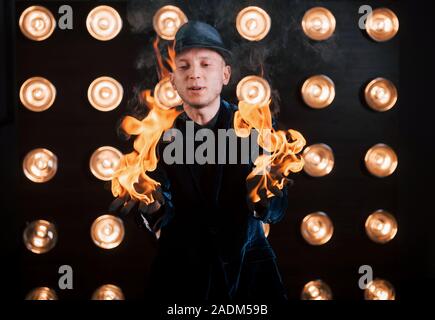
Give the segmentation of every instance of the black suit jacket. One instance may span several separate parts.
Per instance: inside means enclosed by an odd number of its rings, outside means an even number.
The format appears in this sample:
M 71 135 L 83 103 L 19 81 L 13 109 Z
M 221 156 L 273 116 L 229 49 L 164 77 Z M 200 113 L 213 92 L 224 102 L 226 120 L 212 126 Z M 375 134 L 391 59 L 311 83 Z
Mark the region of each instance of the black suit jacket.
M 184 164 L 166 164 L 162 159 L 163 150 L 168 143 L 161 141 L 158 146 L 159 165 L 150 175 L 161 183 L 166 204 L 154 215 L 141 215 L 151 232 L 159 230 L 158 251 L 152 266 L 148 290 L 150 297 L 165 302 L 257 300 L 286 300 L 286 293 L 276 263 L 276 256 L 264 233 L 262 222 L 272 224 L 281 220 L 285 214 L 287 206 L 287 186 L 283 191 L 283 197 L 272 197 L 269 206 L 260 217 L 255 217 L 248 206 L 247 197 L 246 178 L 252 169 L 252 161 L 248 164 L 218 164 L 210 165 L 205 176 L 206 180 L 198 181 L 194 165 Z M 238 107 L 222 99 L 215 128 L 228 129 L 233 127 L 233 116 Z M 177 117 L 173 127 L 184 133 L 186 115 Z M 187 137 L 183 134 L 184 143 Z

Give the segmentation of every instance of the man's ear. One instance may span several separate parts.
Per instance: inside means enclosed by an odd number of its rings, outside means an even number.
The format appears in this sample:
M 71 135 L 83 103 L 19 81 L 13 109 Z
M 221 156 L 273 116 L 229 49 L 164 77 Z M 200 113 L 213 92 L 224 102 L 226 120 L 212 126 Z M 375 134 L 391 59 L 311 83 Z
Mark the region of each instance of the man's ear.
M 223 80 L 223 84 L 226 85 L 228 84 L 231 77 L 231 66 L 229 65 L 225 65 L 224 67 Z

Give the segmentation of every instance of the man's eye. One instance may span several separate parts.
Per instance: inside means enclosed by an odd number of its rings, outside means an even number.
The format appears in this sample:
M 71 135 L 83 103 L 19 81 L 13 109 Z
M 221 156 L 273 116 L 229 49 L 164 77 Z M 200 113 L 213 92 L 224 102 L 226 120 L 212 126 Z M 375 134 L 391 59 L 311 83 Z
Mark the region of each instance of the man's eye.
M 187 69 L 187 66 L 185 65 L 181 66 L 178 67 L 181 69 Z

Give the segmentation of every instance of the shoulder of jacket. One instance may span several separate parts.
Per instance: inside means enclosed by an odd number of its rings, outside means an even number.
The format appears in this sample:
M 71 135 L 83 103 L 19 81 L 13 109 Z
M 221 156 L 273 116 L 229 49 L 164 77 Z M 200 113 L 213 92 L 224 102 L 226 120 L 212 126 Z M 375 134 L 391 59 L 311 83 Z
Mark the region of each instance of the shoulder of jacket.
M 238 106 L 227 101 L 222 99 L 222 104 L 229 110 L 233 112 L 237 111 L 238 110 Z

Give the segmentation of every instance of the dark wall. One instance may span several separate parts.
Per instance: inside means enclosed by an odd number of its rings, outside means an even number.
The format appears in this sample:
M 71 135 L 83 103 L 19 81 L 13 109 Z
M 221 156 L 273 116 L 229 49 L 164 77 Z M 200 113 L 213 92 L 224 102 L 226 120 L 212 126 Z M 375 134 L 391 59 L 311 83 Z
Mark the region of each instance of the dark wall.
M 308 145 L 322 142 L 332 147 L 336 163 L 330 175 L 320 178 L 312 178 L 303 173 L 292 175 L 295 183 L 289 196 L 290 205 L 285 219 L 272 227 L 269 239 L 278 256 L 278 262 L 290 299 L 299 299 L 303 284 L 320 277 L 330 285 L 335 299 L 363 300 L 363 293 L 358 287 L 358 266 L 372 265 L 375 277 L 387 278 L 395 287 L 398 299 L 412 298 L 413 273 L 420 263 L 422 271 L 426 263 L 416 257 L 417 244 L 423 232 L 415 226 L 416 213 L 412 211 L 412 170 L 414 163 L 414 141 L 410 137 L 420 115 L 415 109 L 420 101 L 412 102 L 410 90 L 417 88 L 409 75 L 416 71 L 409 64 L 414 25 L 415 13 L 409 4 L 399 1 L 246 1 L 231 2 L 193 1 L 185 2 L 174 1 L 189 17 L 215 23 L 236 55 L 232 84 L 224 91 L 224 97 L 235 104 L 235 85 L 247 74 L 259 74 L 262 64 L 267 79 L 276 91 L 274 108 L 280 108 L 279 121 L 280 128 L 292 128 L 302 132 Z M 155 250 L 152 238 L 132 221 L 125 222 L 126 235 L 123 243 L 115 249 L 106 251 L 94 245 L 90 236 L 90 227 L 95 218 L 105 213 L 112 198 L 108 185 L 94 178 L 89 170 L 89 156 L 100 146 L 111 145 L 126 153 L 132 149 L 132 143 L 117 136 L 116 127 L 121 116 L 130 110 L 137 88 L 152 87 L 157 81 L 151 44 L 155 35 L 149 23 L 155 8 L 170 2 L 105 2 L 118 10 L 125 23 L 121 33 L 109 42 L 98 42 L 87 33 L 85 21 L 88 11 L 103 2 L 71 2 L 74 13 L 74 30 L 56 30 L 50 38 L 41 42 L 30 41 L 20 33 L 17 22 L 22 11 L 34 2 L 18 1 L 15 5 L 15 21 L 9 17 L 9 31 L 1 40 L 9 46 L 2 46 L 2 87 L 11 89 L 2 91 L 8 109 L 2 109 L 2 154 L 7 155 L 13 166 L 7 169 L 9 183 L 17 182 L 16 195 L 17 202 L 7 204 L 17 231 L 10 234 L 20 258 L 18 263 L 20 284 L 17 289 L 20 300 L 31 289 L 38 286 L 55 287 L 60 299 L 89 299 L 95 289 L 104 283 L 114 283 L 120 286 L 129 300 L 143 298 L 143 288 Z M 389 7 L 399 16 L 400 32 L 393 40 L 383 43 L 372 42 L 358 26 L 358 7 L 364 4 Z M 272 19 L 271 33 L 262 41 L 253 44 L 238 37 L 234 24 L 236 13 L 248 4 L 257 4 L 267 11 Z M 40 75 L 50 80 L 57 89 L 56 103 L 48 110 L 37 114 L 25 109 L 17 99 L 20 86 L 28 77 Z M 123 85 L 125 94 L 120 107 L 110 112 L 100 112 L 91 107 L 87 99 L 87 89 L 92 80 L 103 75 L 112 76 Z M 38 147 L 48 148 L 58 156 L 59 168 L 55 177 L 47 183 L 37 184 L 28 180 L 21 171 L 21 161 L 28 151 Z M 45 219 L 55 223 L 60 235 L 56 247 L 48 253 L 36 255 L 25 249 L 20 238 L 26 223 L 37 219 Z M 376 113 L 364 105 L 360 94 L 368 81 L 379 76 L 390 79 L 398 87 L 399 99 L 395 108 L 384 113 Z M 316 5 L 325 6 L 333 12 L 338 22 L 333 38 L 323 42 L 309 41 L 301 30 L 300 21 L 305 11 Z M 304 105 L 300 97 L 300 87 L 307 77 L 320 73 L 328 75 L 336 84 L 336 97 L 331 106 L 321 110 L 313 110 Z M 382 179 L 371 176 L 364 169 L 363 158 L 367 149 L 380 141 L 394 148 L 399 158 L 399 167 L 392 176 Z M 399 229 L 396 239 L 384 245 L 375 244 L 365 236 L 364 221 L 371 212 L 380 208 L 390 211 L 398 219 Z M 326 212 L 334 223 L 334 236 L 327 244 L 317 247 L 308 245 L 300 235 L 299 226 L 305 215 L 318 210 Z M 58 290 L 59 265 L 71 265 L 74 271 L 74 290 Z M 39 1 L 58 17 L 57 9 L 65 2 Z M 11 191 L 10 184 L 4 184 L 2 196 Z M 4 12 L 13 8 L 12 3 L 5 3 Z M 15 73 L 10 71 L 15 58 Z M 399 60 L 399 52 L 406 55 Z
M 15 35 L 14 18 L 15 9 L 12 1 L 3 1 L 0 6 L 0 146 L 2 162 L 1 170 L 0 199 L 2 215 L 2 222 L 4 226 L 4 230 L 1 234 L 1 240 L 4 245 L 5 275 L 3 282 L 9 293 L 12 298 L 20 297 L 19 293 L 21 285 L 21 276 L 19 258 L 21 236 L 18 230 L 18 220 L 16 206 L 17 202 L 17 179 L 19 174 L 19 170 L 17 148 L 17 133 L 15 109 L 17 99 L 14 93 L 15 89 L 15 81 L 14 66 L 15 60 L 14 39 Z

